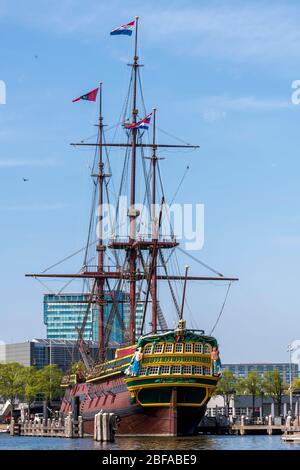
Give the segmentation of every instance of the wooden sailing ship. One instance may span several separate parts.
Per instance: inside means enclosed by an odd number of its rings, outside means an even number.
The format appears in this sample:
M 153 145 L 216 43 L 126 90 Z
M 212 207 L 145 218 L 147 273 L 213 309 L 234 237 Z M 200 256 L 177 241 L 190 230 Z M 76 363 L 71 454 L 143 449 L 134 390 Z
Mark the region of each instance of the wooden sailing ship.
M 130 122 L 123 120 L 124 128 L 127 139 L 125 143 L 106 143 L 102 111 L 102 83 L 100 88 L 99 137 L 96 143 L 81 142 L 78 146 L 94 146 L 98 152 L 97 172 L 92 174 L 99 190 L 98 234 L 96 247 L 97 253 L 97 266 L 93 269 L 86 265 L 79 274 L 30 274 L 35 277 L 77 278 L 90 281 L 90 294 L 85 318 L 78 332 L 78 345 L 85 368 L 84 372 L 71 374 L 65 377 L 61 386 L 66 388 L 60 411 L 65 415 L 77 404 L 79 413 L 83 416 L 85 432 L 92 434 L 94 415 L 101 410 L 116 413 L 120 418 L 118 433 L 123 434 L 156 435 L 189 435 L 194 433 L 205 411 L 205 407 L 215 388 L 220 376 L 218 368 L 218 345 L 215 338 L 205 335 L 204 331 L 188 329 L 183 318 L 186 286 L 188 280 L 233 281 L 237 279 L 221 276 L 189 276 L 187 268 L 185 274 L 170 275 L 164 255 L 164 250 L 175 250 L 178 244 L 174 235 L 164 236 L 160 234 L 165 200 L 163 190 L 157 214 L 157 172 L 159 168 L 159 150 L 166 148 L 194 148 L 198 146 L 161 144 L 156 139 L 156 108 L 152 113 L 152 142 L 144 143 L 138 112 L 139 60 L 137 52 L 138 40 L 138 16 L 135 20 L 134 51 L 130 91 L 127 98 L 132 97 Z M 106 172 L 105 152 L 108 147 L 126 151 L 130 168 L 130 205 L 128 212 L 130 231 L 126 240 L 115 235 L 107 244 L 104 239 L 102 208 L 111 174 Z M 140 213 L 136 208 L 137 160 L 139 150 L 149 165 L 148 178 L 148 191 L 152 232 L 150 236 L 138 236 L 137 225 Z M 178 314 L 178 327 L 163 329 L 158 327 L 159 302 L 157 296 L 157 281 L 167 283 Z M 98 310 L 99 361 L 95 363 L 91 358 L 87 344 L 83 337 L 88 312 L 95 303 Z M 115 350 L 115 359 L 107 361 L 106 356 L 112 325 L 117 317 L 122 329 L 123 346 Z M 128 324 L 124 323 L 118 311 L 118 298 L 125 285 L 129 287 L 130 314 Z M 136 302 L 142 291 L 144 297 L 142 326 L 139 335 L 136 329 Z M 173 281 L 184 282 L 183 294 L 180 308 L 172 286 Z M 111 296 L 111 307 L 108 319 L 104 319 L 105 295 L 108 291 Z M 151 332 L 146 332 L 145 319 L 151 303 Z M 114 254 L 115 265 L 110 264 L 107 255 L 108 250 Z M 151 157 L 145 157 L 143 151 L 151 151 Z M 137 289 L 141 284 L 145 287 Z

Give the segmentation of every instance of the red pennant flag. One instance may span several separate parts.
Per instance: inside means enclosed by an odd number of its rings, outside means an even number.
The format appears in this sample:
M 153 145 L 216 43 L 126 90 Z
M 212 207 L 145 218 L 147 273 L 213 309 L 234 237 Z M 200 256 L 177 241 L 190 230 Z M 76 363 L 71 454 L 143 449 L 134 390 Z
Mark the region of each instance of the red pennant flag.
M 72 102 L 76 102 L 80 100 L 84 100 L 93 101 L 95 102 L 97 98 L 97 95 L 99 88 L 97 88 L 73 100 L 72 101 Z

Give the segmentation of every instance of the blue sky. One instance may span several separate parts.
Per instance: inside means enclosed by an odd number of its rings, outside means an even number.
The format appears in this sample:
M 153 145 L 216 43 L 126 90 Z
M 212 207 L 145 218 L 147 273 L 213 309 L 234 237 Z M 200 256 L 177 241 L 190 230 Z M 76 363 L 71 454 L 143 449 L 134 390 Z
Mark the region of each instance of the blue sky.
M 300 242 L 299 183 L 299 129 L 300 107 L 291 103 L 291 83 L 300 77 L 300 7 L 297 1 L 156 1 L 36 0 L 0 0 L 0 77 L 7 85 L 7 105 L 0 105 L 0 196 L 1 324 L 0 341 L 25 340 L 45 335 L 42 317 L 42 294 L 45 289 L 33 280 L 23 278 L 25 272 L 39 271 L 85 244 L 90 198 L 89 166 L 92 154 L 73 150 L 68 144 L 93 134 L 98 106 L 91 103 L 71 103 L 73 98 L 93 88 L 103 79 L 105 89 L 105 120 L 110 126 L 117 122 L 127 85 L 129 71 L 125 64 L 131 59 L 132 41 L 129 37 L 109 37 L 109 30 L 140 15 L 140 57 L 145 66 L 142 71 L 147 109 L 158 106 L 159 126 L 189 142 L 199 143 L 201 147 L 198 152 L 168 155 L 162 164 L 167 193 L 172 195 L 187 165 L 191 168 L 177 197 L 177 202 L 205 203 L 205 244 L 198 256 L 225 274 L 240 276 L 240 282 L 234 285 L 215 333 L 221 345 L 223 361 L 287 361 L 286 345 L 299 336 L 299 290 L 298 271 Z M 218 314 L 224 298 L 226 286 L 192 284 L 189 288 L 189 303 L 194 324 L 209 331 Z M 69 269 L 80 265 L 78 258 Z M 22 182 L 22 177 L 30 178 L 28 183 Z

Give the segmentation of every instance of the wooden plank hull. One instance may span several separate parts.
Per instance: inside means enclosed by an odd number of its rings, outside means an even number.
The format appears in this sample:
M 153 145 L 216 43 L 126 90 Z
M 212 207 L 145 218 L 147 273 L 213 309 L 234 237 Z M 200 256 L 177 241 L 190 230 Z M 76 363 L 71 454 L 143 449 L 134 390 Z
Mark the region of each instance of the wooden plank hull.
M 72 398 L 79 397 L 79 411 L 84 420 L 84 432 L 93 435 L 94 420 L 94 416 L 100 411 L 117 414 L 120 419 L 117 435 L 163 435 L 168 436 L 189 435 L 193 435 L 196 431 L 197 426 L 205 413 L 205 405 L 197 407 L 181 406 L 177 406 L 176 401 L 177 390 L 175 386 L 172 391 L 172 399 L 169 406 L 157 406 L 143 407 L 138 404 L 132 402 L 130 394 L 124 382 L 124 387 L 121 391 L 122 379 L 118 379 L 113 381 L 109 381 L 106 385 L 111 389 L 119 387 L 120 391 L 115 396 L 110 394 L 106 395 L 98 396 L 97 386 L 93 386 L 93 392 L 89 384 L 77 384 L 74 388 L 66 390 L 66 394 L 61 409 L 63 416 L 72 410 Z

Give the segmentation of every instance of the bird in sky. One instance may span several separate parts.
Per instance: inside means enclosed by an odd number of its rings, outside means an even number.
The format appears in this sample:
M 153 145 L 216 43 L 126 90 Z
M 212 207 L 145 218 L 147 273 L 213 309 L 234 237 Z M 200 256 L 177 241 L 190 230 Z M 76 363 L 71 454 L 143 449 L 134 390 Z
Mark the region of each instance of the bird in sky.
M 28 178 L 24 178 L 23 176 L 22 180 L 23 178 L 23 182 L 28 182 L 30 180 Z

